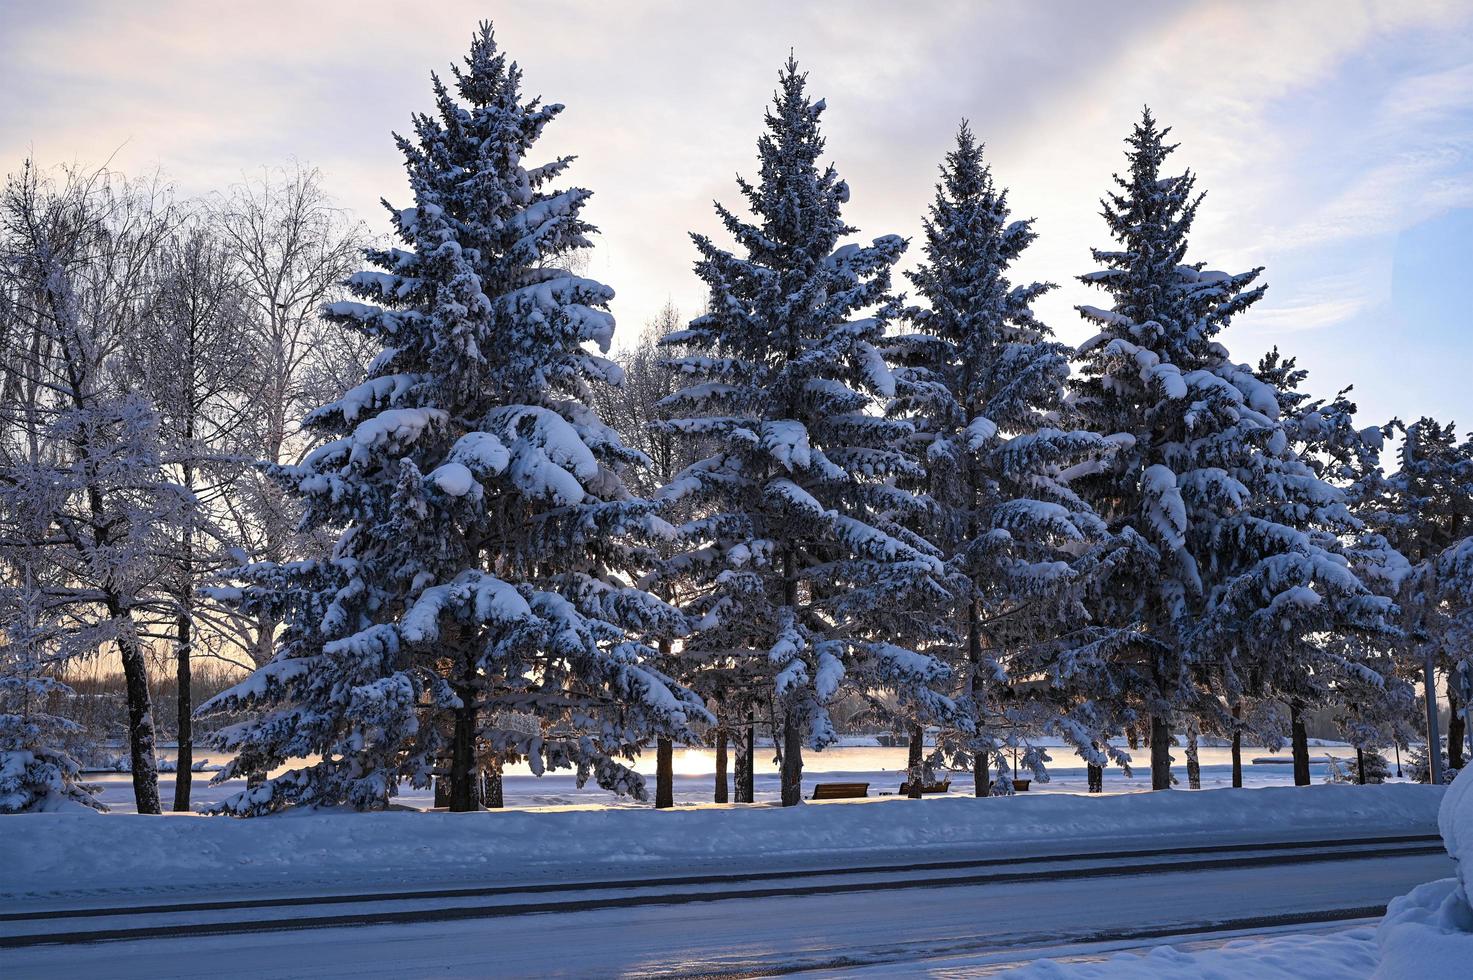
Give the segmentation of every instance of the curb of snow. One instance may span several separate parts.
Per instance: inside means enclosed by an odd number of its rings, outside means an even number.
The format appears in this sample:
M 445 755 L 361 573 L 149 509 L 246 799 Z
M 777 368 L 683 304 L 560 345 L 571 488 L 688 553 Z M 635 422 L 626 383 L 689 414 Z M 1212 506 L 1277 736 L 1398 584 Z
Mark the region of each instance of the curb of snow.
M 956 852 L 1003 854 L 1140 847 L 1433 832 L 1444 787 L 1398 784 L 1374 786 L 1329 785 L 1102 796 L 1051 795 L 1003 798 L 878 799 L 805 805 L 785 810 L 771 805 L 691 806 L 664 811 L 588 806 L 459 814 L 407 812 L 300 812 L 245 820 L 182 814 L 159 817 L 83 812 L 20 815 L 0 818 L 0 867 L 5 868 L 0 898 L 114 890 L 145 891 L 332 881 L 473 878 L 478 881 L 529 876 L 586 879 L 644 873 L 653 868 L 749 868 L 929 857 Z

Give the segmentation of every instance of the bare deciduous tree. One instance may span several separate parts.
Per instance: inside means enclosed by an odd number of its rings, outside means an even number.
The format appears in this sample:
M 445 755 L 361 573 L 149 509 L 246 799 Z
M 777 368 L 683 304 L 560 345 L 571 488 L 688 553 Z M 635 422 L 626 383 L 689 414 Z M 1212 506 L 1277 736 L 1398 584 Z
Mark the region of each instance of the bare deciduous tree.
M 139 323 L 139 334 L 127 351 L 128 384 L 148 398 L 159 418 L 162 460 L 171 478 L 186 492 L 188 501 L 163 555 L 162 596 L 174 607 L 154 629 L 172 646 L 176 665 L 178 762 L 173 809 L 189 811 L 193 755 L 191 662 L 197 649 L 221 655 L 250 644 L 253 633 L 246 623 L 200 593 L 200 583 L 236 561 L 240 551 L 228 504 L 244 476 L 239 431 L 258 404 L 241 382 L 248 374 L 251 338 L 238 268 L 212 229 L 194 220 L 162 241 L 154 263 L 149 299 Z
M 0 539 L 11 556 L 5 564 L 43 569 L 42 578 L 29 580 L 35 620 L 64 626 L 55 641 L 76 656 L 116 649 L 126 680 L 131 769 L 139 813 L 159 813 L 154 729 L 141 624 L 156 611 L 161 529 L 171 527 L 185 504 L 183 491 L 163 478 L 158 450 L 158 420 L 147 399 L 118 386 L 121 346 L 136 333 L 150 263 L 174 218 L 167 196 L 157 182 L 130 184 L 105 171 L 44 176 L 29 161 L 0 194 L 0 273 L 6 280 L 10 349 L 3 388 L 0 476 Z
M 319 315 L 323 304 L 341 296 L 343 281 L 357 269 L 364 237 L 362 227 L 339 210 L 323 188 L 319 171 L 298 165 L 248 178 L 211 203 L 210 221 L 239 277 L 240 300 L 249 338 L 241 379 L 252 408 L 241 420 L 237 452 L 267 465 L 244 475 L 229 504 L 231 519 L 247 553 L 256 560 L 285 561 L 311 545 L 296 540 L 297 510 L 270 476 L 269 467 L 295 463 L 309 446 L 299 429 L 304 415 L 360 379 L 370 351 L 348 332 L 326 328 Z M 245 648 L 257 665 L 270 659 L 277 623 L 265 619 L 257 621 Z

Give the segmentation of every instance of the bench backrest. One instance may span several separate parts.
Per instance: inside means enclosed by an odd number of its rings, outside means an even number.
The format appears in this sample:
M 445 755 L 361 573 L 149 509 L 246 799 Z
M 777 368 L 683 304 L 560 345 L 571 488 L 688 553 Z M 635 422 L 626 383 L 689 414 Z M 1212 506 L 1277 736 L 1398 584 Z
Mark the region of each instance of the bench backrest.
M 868 797 L 869 782 L 856 782 L 854 783 L 820 783 L 815 785 L 812 800 Z
M 940 783 L 928 784 L 922 784 L 920 792 L 924 794 L 936 794 L 949 792 L 950 786 L 950 780 L 948 779 Z M 897 792 L 901 795 L 905 795 L 909 793 L 912 785 L 907 781 L 902 784 Z

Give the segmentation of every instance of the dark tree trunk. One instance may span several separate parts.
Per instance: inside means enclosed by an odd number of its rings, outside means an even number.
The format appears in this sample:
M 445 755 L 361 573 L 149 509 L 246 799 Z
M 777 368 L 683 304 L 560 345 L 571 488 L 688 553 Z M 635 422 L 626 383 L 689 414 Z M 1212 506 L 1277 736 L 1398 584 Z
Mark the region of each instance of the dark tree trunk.
M 1171 741 L 1170 726 L 1166 716 L 1158 712 L 1150 717 L 1150 740 L 1152 787 L 1153 791 L 1172 789 L 1170 745 Z
M 137 814 L 157 815 L 161 814 L 156 757 L 156 734 L 147 679 L 146 661 L 137 634 L 131 605 L 109 579 L 103 586 L 104 604 L 112 621 L 120 626 L 116 641 L 124 673 L 127 699 L 131 773 Z M 103 554 L 112 544 L 105 496 L 91 465 L 86 464 L 83 473 L 87 481 L 86 492 L 91 523 L 91 545 Z M 77 410 L 86 411 L 90 408 L 85 384 L 76 361 L 68 355 L 66 363 L 71 399 Z M 91 460 L 91 446 L 87 428 L 83 426 L 73 440 L 78 460 Z
M 1295 700 L 1291 705 L 1291 732 L 1294 782 L 1296 786 L 1310 786 L 1310 768 L 1306 730 L 1302 716 L 1303 704 Z
M 190 808 L 193 757 L 192 746 L 192 683 L 191 674 L 192 614 L 187 605 L 179 614 L 176 625 L 177 635 L 176 669 L 177 691 L 177 739 L 178 745 L 173 810 L 177 812 L 188 812 Z
M 990 761 L 990 755 L 988 751 L 983 750 L 975 753 L 973 770 L 974 780 L 974 796 L 979 797 L 990 797 L 992 787 Z
M 1238 704 L 1232 707 L 1232 716 L 1234 720 L 1231 748 L 1232 770 L 1232 787 L 1242 789 L 1243 779 L 1241 748 L 1241 731 L 1237 723 L 1241 718 L 1241 708 Z
M 1450 711 L 1448 729 L 1448 768 L 1457 769 L 1463 768 L 1464 760 L 1465 717 L 1463 713 L 1464 706 L 1459 696 L 1455 672 L 1449 671 L 1446 682 L 1446 690 Z
M 673 808 L 673 743 L 668 737 L 657 737 L 656 746 L 656 787 L 655 804 L 656 808 Z M 669 637 L 661 636 L 658 641 L 658 647 L 663 659 L 668 660 L 672 652 L 672 644 Z
M 468 657 L 462 665 L 462 675 L 454 690 L 461 703 L 453 712 L 453 722 L 449 809 L 453 812 L 468 812 L 477 809 L 479 804 L 477 788 L 478 766 L 475 751 L 477 721 L 476 694 L 473 682 L 474 667 Z
M 780 777 L 781 806 L 786 807 L 794 806 L 802 802 L 802 744 L 801 721 L 795 701 L 790 700 L 784 707 Z M 790 610 L 795 621 L 801 621 L 802 617 L 798 596 L 793 549 L 787 548 L 783 556 L 783 579 L 784 605 Z
M 729 801 L 728 776 L 728 742 L 727 731 L 723 726 L 716 730 L 714 803 L 724 804 Z
M 194 562 L 193 515 L 191 511 L 181 535 L 180 574 L 180 608 L 176 619 L 177 753 L 173 811 L 189 812 L 192 786 L 193 745 L 192 730 L 192 613 Z M 187 459 L 181 467 L 183 487 L 194 489 L 194 465 Z M 185 435 L 186 445 L 193 447 L 195 435 L 194 415 L 191 411 L 186 417 Z M 189 353 L 192 365 L 195 352 L 192 348 Z
M 968 658 L 972 670 L 970 684 L 971 693 L 977 707 L 979 724 L 983 719 L 985 689 L 980 675 L 981 655 L 980 603 L 974 598 L 968 605 Z M 973 763 L 974 796 L 980 798 L 991 796 L 990 760 L 988 751 L 975 751 Z
M 484 781 L 483 806 L 492 809 L 500 809 L 504 807 L 504 792 L 502 768 L 502 761 L 493 755 L 488 761 L 487 767 L 484 771 Z
M 1356 753 L 1357 757 L 1357 783 L 1360 785 L 1366 785 L 1365 756 L 1363 748 L 1357 747 Z
M 1201 789 L 1200 766 L 1198 748 L 1198 734 L 1197 725 L 1194 719 L 1187 734 L 1186 757 L 1189 788 L 1193 790 Z
M 1171 761 L 1171 739 L 1170 714 L 1163 710 L 1153 712 L 1149 717 L 1150 754 L 1153 791 L 1168 790 L 1172 787 Z M 1155 690 L 1163 705 L 1167 702 L 1166 669 L 1159 654 L 1152 666 L 1152 679 Z
M 781 769 L 781 802 L 784 807 L 794 806 L 802 801 L 802 740 L 801 723 L 795 712 L 790 708 L 785 714 L 783 728 L 783 751 Z
M 738 732 L 736 746 L 735 803 L 752 803 L 754 799 L 755 718 L 755 711 L 749 707 L 745 726 Z
M 145 658 L 136 636 L 132 633 L 130 616 L 118 641 L 124 675 L 128 706 L 131 773 L 137 813 L 155 815 L 161 813 L 156 760 L 156 736 L 147 681 Z M 111 598 L 107 604 L 114 617 L 122 615 L 121 605 Z
M 923 728 L 918 724 L 913 724 L 909 732 L 907 778 L 909 790 L 908 797 L 914 799 L 922 799 L 923 769 Z
M 449 808 L 451 798 L 448 778 L 443 774 L 434 777 L 434 808 Z
M 669 738 L 657 738 L 656 749 L 657 768 L 655 808 L 673 808 L 673 744 Z
M 1429 644 L 1424 644 L 1423 657 L 1424 700 L 1427 720 L 1427 752 L 1430 782 L 1435 786 L 1443 783 L 1443 758 L 1436 704 L 1436 673 L 1433 649 Z

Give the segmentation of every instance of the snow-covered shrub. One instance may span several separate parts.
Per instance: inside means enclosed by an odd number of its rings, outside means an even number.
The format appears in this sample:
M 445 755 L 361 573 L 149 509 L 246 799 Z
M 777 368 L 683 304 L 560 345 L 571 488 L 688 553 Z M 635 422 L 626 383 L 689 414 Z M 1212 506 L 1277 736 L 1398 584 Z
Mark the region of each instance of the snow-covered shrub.
M 1342 760 L 1338 757 L 1331 755 L 1328 759 L 1324 782 L 1328 784 L 1341 784 L 1351 782 L 1352 778 Z
M 81 767 L 68 750 L 68 743 L 81 733 L 80 725 L 55 713 L 54 704 L 73 692 L 51 674 L 65 658 L 68 647 L 53 624 L 42 624 L 40 592 L 11 586 L 0 579 L 0 621 L 6 625 L 0 632 L 0 813 L 48 811 L 77 805 L 106 810 L 93 796 L 97 788 L 80 781 Z
M 1429 753 L 1424 743 L 1413 749 L 1409 754 L 1405 770 L 1410 778 L 1419 783 L 1426 784 L 1431 782 Z M 1450 784 L 1459 775 L 1459 770 L 1446 765 L 1446 756 L 1444 753 L 1443 784 Z
M 64 739 L 80 730 L 74 723 L 48 712 L 45 703 L 50 695 L 69 692 L 67 687 L 48 677 L 18 673 L 8 676 L 0 675 L 0 813 L 53 811 L 80 805 L 100 810 L 107 809 L 92 796 L 98 788 L 81 781 L 81 766 L 63 746 Z M 0 643 L 0 656 L 16 648 Z
M 1379 784 L 1384 783 L 1390 774 L 1390 767 L 1384 756 L 1373 750 L 1364 750 L 1363 755 L 1365 775 L 1362 780 L 1360 770 L 1361 762 L 1355 759 L 1347 760 L 1333 755 L 1329 755 L 1325 783 Z
M 1390 777 L 1390 767 L 1388 761 L 1380 752 L 1366 749 L 1363 753 L 1363 778 L 1360 772 L 1356 771 L 1357 781 L 1367 784 L 1382 784 Z M 1357 769 L 1362 764 L 1358 763 Z

